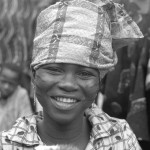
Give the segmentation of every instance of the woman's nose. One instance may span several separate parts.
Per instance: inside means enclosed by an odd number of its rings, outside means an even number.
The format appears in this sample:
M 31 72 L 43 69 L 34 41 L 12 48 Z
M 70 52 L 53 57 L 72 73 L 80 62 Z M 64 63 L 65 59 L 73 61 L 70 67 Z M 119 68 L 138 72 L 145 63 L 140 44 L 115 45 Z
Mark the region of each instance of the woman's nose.
M 59 84 L 59 88 L 60 88 L 65 91 L 68 92 L 76 91 L 78 87 L 77 81 L 74 74 L 70 73 L 71 74 L 65 74 L 63 78 L 60 82 Z

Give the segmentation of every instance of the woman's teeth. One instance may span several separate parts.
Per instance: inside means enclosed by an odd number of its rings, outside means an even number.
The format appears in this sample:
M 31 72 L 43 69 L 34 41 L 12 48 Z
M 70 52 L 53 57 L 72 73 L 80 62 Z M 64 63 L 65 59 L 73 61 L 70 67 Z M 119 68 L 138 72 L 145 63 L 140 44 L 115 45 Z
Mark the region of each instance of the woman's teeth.
M 77 102 L 79 101 L 76 99 L 71 98 L 57 97 L 52 97 L 51 101 L 55 107 L 59 108 L 57 109 L 65 110 L 69 110 L 73 108 L 79 104 Z
M 69 103 L 74 103 L 78 101 L 75 99 L 69 98 L 59 97 L 55 97 L 55 101 L 56 100 L 60 102 Z

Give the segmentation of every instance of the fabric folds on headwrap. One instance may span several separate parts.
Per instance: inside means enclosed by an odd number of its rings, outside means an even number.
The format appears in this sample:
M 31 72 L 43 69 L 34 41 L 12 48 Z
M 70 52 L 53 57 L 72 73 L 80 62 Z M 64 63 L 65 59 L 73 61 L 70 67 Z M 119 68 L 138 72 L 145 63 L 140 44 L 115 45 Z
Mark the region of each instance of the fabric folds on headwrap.
M 31 65 L 32 70 L 36 70 L 41 66 L 45 64 L 52 63 L 68 63 L 81 65 L 89 67 L 98 68 L 100 71 L 100 78 L 102 78 L 107 72 L 113 68 L 117 61 L 116 49 L 126 45 L 133 40 L 138 38 L 142 38 L 143 36 L 139 28 L 133 20 L 128 15 L 120 4 L 114 3 L 110 0 L 64 0 L 47 8 L 40 13 L 37 19 L 37 24 L 34 42 L 33 55 L 33 59 Z

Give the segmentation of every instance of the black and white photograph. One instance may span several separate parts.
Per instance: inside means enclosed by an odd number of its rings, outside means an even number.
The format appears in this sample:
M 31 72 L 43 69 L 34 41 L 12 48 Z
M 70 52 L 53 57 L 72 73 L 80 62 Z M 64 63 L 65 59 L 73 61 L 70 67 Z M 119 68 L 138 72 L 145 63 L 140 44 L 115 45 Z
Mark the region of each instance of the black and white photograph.
M 0 0 L 0 150 L 150 150 L 150 0 Z

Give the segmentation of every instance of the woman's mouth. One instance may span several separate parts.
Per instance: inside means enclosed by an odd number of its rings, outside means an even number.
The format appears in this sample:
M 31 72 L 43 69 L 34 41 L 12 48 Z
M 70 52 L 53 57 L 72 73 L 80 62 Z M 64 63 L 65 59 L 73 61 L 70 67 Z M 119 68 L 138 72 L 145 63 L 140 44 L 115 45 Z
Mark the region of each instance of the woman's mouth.
M 62 97 L 51 97 L 51 102 L 52 100 L 53 105 L 59 109 L 65 110 L 69 110 L 76 106 L 78 102 L 78 100 L 77 99 Z

